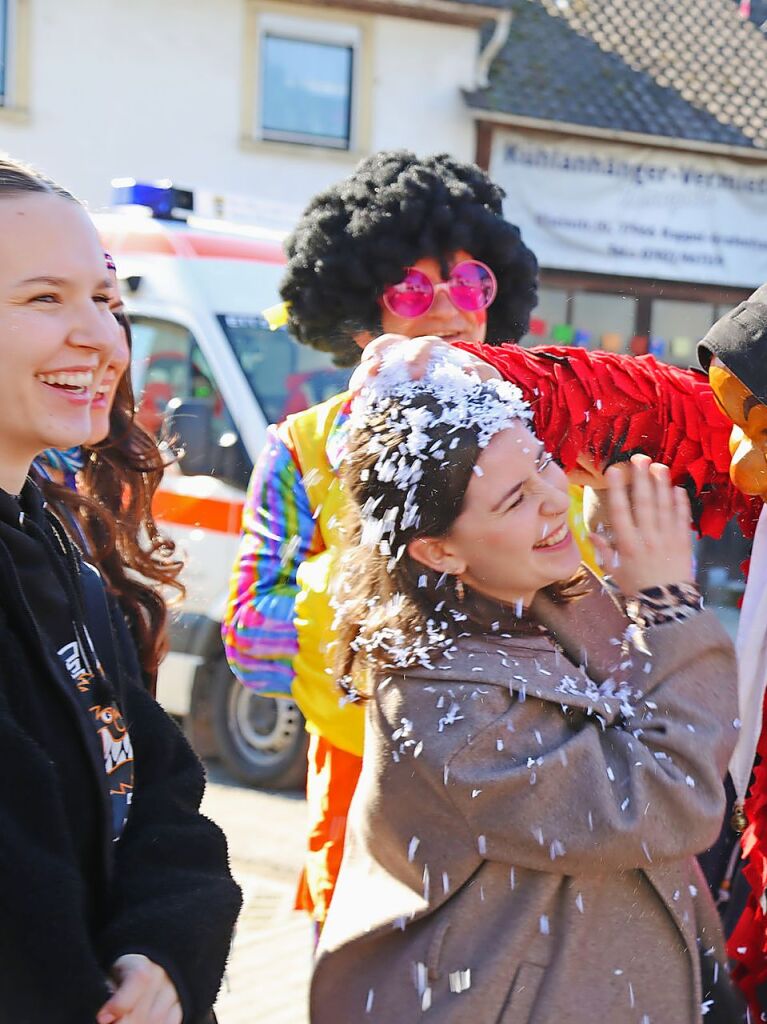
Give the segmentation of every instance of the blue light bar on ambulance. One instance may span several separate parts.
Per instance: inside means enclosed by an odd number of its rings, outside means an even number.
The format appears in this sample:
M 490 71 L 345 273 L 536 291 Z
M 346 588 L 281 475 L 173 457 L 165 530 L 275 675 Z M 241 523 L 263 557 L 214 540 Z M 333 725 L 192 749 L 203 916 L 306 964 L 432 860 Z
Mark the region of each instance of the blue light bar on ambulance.
M 175 187 L 169 180 L 154 182 L 139 182 L 131 178 L 118 178 L 112 180 L 112 206 L 138 206 L 149 210 L 152 216 L 158 219 L 182 219 L 194 209 L 194 196 L 192 191 Z

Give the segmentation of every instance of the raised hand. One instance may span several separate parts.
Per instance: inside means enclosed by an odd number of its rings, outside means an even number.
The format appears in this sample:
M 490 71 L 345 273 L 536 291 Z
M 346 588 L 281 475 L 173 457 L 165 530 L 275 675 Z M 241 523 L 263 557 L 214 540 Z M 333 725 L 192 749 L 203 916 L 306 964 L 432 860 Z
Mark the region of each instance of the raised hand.
M 448 342 L 436 335 L 411 338 L 397 334 L 384 334 L 370 342 L 363 350 L 361 362 L 351 377 L 350 390 L 359 391 L 364 385 L 366 380 L 377 373 L 385 353 L 395 346 L 402 346 L 402 362 L 409 366 L 411 377 L 415 380 L 423 378 L 433 353 L 452 348 Z M 474 373 L 483 380 L 494 379 L 501 379 L 501 375 L 495 368 L 472 354 L 454 349 L 467 373 Z
M 672 486 L 668 469 L 643 455 L 636 455 L 631 458 L 629 471 L 623 466 L 614 466 L 606 471 L 611 540 L 598 533 L 592 533 L 591 537 L 604 568 L 612 577 L 624 595 L 631 596 L 649 587 L 694 581 L 692 557 L 691 514 L 689 499 L 682 488 Z

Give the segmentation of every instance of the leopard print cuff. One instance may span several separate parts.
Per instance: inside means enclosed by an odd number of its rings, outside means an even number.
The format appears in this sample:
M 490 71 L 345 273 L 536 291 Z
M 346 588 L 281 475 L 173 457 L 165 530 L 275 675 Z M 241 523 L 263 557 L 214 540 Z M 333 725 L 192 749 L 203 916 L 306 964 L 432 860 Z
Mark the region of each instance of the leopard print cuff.
M 634 622 L 645 628 L 666 623 L 684 621 L 698 613 L 703 608 L 701 592 L 696 584 L 686 582 L 672 585 L 650 587 L 639 592 L 637 596 L 627 601 L 626 606 L 627 613 Z

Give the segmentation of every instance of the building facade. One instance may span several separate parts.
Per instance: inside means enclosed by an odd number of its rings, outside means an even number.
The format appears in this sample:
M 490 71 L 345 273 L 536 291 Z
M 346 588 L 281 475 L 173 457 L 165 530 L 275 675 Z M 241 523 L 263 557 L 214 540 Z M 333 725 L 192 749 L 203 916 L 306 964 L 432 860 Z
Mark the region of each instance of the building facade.
M 538 256 L 542 267 L 541 299 L 530 338 L 638 353 L 649 351 L 680 366 L 695 362 L 695 344 L 716 318 L 767 279 L 767 38 L 767 3 L 712 0 L 703 5 L 685 0 L 645 0 L 641 7 L 616 0 L 511 0 L 509 32 L 490 69 L 488 86 L 465 95 L 478 127 L 478 159 L 507 190 L 507 212 Z
M 195 190 L 206 211 L 289 228 L 313 192 L 350 172 L 360 158 L 380 148 L 407 147 L 422 153 L 446 150 L 487 167 L 508 193 L 506 211 L 537 254 L 542 268 L 541 302 L 529 338 L 639 353 L 649 351 L 680 365 L 694 361 L 694 343 L 721 313 L 767 279 L 767 0 L 644 0 L 641 13 L 627 0 L 355 0 L 131 0 L 0 0 L 0 148 L 39 165 L 99 209 L 108 202 L 112 178 L 167 179 Z
M 476 88 L 481 27 L 496 18 L 495 6 L 447 0 L 391 0 L 385 3 L 326 4 L 239 0 L 34 0 L 0 0 L 0 148 L 43 168 L 98 208 L 109 202 L 111 178 L 172 179 L 179 185 L 246 200 L 250 207 L 288 226 L 313 193 L 351 171 L 360 158 L 380 148 L 409 147 L 421 152 L 448 150 L 467 160 L 476 155 L 475 128 L 461 91 Z

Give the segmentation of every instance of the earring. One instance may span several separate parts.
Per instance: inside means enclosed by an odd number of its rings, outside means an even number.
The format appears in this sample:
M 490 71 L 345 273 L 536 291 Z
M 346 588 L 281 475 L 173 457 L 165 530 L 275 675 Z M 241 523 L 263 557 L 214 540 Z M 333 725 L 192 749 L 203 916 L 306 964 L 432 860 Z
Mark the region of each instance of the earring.
M 459 576 L 456 576 L 455 581 L 455 592 L 458 602 L 463 602 L 465 595 L 465 588 L 464 584 L 462 580 Z

